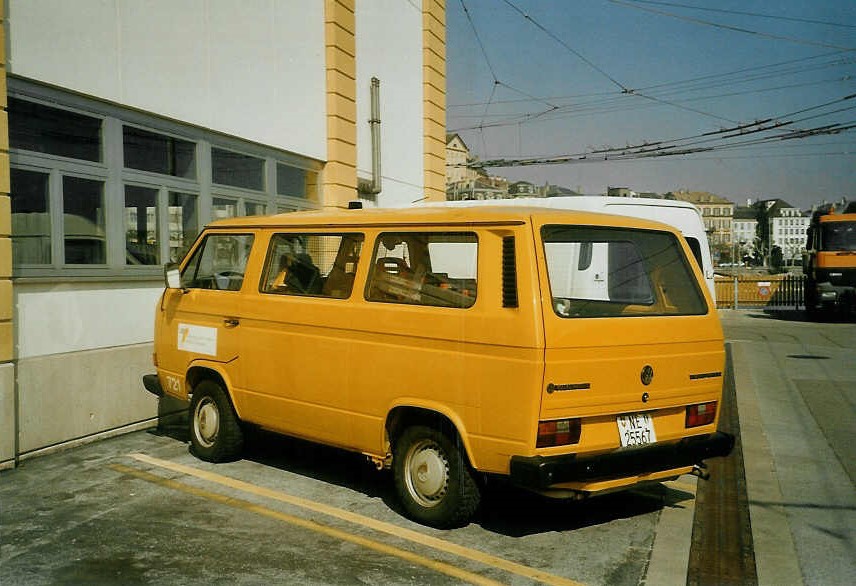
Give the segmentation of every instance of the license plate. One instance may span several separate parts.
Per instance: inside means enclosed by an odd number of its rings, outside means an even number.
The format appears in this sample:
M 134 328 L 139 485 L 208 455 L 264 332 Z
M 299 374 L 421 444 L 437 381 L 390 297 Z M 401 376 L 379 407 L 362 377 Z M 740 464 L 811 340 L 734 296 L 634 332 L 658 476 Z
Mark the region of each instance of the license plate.
M 649 413 L 634 413 L 636 414 L 619 415 L 617 418 L 617 424 L 622 447 L 639 446 L 650 444 L 656 442 L 656 437 L 652 418 Z

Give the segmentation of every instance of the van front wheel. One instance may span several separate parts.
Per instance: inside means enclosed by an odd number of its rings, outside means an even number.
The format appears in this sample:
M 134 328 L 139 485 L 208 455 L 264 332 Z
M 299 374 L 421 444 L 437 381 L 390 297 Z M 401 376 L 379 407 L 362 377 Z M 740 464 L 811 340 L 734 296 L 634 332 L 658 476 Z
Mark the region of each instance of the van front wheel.
M 399 438 L 394 448 L 393 463 L 395 485 L 400 501 L 408 516 L 416 521 L 433 527 L 446 528 L 465 524 L 476 511 L 480 498 L 480 491 L 472 472 L 463 454 L 457 435 L 452 438 L 441 431 L 423 426 L 414 426 L 406 429 Z
M 213 381 L 207 380 L 200 382 L 194 390 L 190 408 L 190 435 L 192 453 L 202 460 L 215 463 L 233 460 L 239 456 L 243 446 L 243 434 L 236 414 L 226 393 L 220 385 Z

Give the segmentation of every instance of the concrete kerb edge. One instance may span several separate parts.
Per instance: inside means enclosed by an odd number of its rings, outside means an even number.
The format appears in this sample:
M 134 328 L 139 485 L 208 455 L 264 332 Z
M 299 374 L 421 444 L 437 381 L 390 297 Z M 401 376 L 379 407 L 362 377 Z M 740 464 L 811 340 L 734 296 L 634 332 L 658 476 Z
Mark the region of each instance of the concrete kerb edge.
M 664 503 L 659 515 L 650 557 L 643 584 L 663 586 L 686 586 L 696 502 L 695 495 L 696 477 L 683 476 L 678 480 L 693 487 L 693 498 L 680 504 L 672 506 Z
M 744 342 L 731 341 L 730 345 L 735 382 L 748 497 L 758 581 L 760 585 L 794 584 L 797 576 L 802 584 L 802 575 L 791 530 L 786 511 L 782 507 L 754 504 L 783 502 L 778 476 L 770 447 L 763 428 L 755 383 L 751 375 L 751 368 L 742 349 Z
M 141 431 L 157 427 L 159 421 L 158 417 L 154 417 L 142 421 L 65 442 L 43 448 L 20 454 L 18 460 L 22 462 L 29 459 L 49 455 L 103 440 L 138 431 Z M 10 462 L 9 468 L 14 467 L 15 463 L 14 460 Z M 0 470 L 3 470 L 4 463 L 0 463 Z

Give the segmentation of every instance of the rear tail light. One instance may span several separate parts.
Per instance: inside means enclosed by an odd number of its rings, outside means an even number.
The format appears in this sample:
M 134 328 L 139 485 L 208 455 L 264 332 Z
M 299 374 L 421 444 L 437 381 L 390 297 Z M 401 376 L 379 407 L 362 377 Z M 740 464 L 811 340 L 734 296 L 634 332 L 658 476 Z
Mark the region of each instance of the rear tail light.
M 578 419 L 568 419 L 544 421 L 539 421 L 536 448 L 548 447 L 575 444 L 579 442 L 581 431 L 581 421 Z
M 685 426 L 688 428 L 701 426 L 711 424 L 716 419 L 717 401 L 687 406 L 686 413 Z
M 158 363 L 157 352 L 153 352 L 152 357 L 153 366 L 156 367 L 158 367 Z

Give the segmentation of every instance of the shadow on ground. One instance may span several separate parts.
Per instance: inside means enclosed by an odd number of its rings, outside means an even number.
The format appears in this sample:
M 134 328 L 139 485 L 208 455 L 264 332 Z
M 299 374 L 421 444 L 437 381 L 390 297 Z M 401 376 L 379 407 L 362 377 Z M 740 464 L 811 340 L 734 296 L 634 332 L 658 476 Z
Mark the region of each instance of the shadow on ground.
M 516 537 L 547 532 L 571 530 L 608 523 L 615 520 L 653 513 L 665 507 L 680 507 L 694 498 L 693 494 L 656 483 L 621 492 L 583 500 L 553 499 L 513 486 L 500 477 L 491 476 L 485 480 L 481 510 L 473 521 L 490 532 Z M 256 429 L 249 429 L 246 434 L 243 458 L 274 469 L 300 475 L 362 493 L 371 498 L 379 498 L 392 510 L 403 516 L 394 490 L 392 474 L 389 470 L 377 471 L 364 455 Z M 189 443 L 187 416 L 186 411 L 176 411 L 173 406 L 152 434 L 169 437 L 183 443 Z

